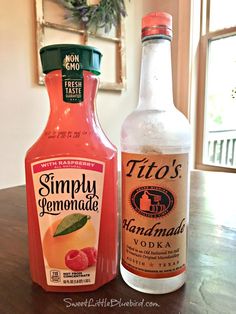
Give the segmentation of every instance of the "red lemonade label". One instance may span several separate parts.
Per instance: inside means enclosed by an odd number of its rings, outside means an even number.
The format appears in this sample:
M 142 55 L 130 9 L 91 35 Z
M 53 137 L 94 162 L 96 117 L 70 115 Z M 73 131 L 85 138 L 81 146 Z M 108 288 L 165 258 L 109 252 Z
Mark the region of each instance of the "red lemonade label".
M 44 261 L 47 284 L 53 286 L 69 286 L 90 285 L 95 283 L 96 273 L 97 254 L 99 237 L 104 175 L 105 171 L 105 164 L 100 161 L 83 158 L 75 158 L 71 157 L 63 158 L 56 158 L 41 160 L 31 165 L 37 211 Z

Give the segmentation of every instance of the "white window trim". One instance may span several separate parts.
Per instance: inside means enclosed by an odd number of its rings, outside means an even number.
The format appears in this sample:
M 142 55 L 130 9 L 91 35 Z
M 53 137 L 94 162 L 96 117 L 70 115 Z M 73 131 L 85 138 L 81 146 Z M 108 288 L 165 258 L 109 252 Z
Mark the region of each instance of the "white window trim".
M 199 55 L 198 78 L 197 106 L 196 119 L 196 139 L 195 143 L 196 151 L 196 158 L 195 165 L 197 169 L 201 170 L 205 170 L 227 172 L 236 172 L 235 168 L 217 166 L 213 165 L 208 165 L 203 163 L 203 150 L 204 128 L 205 125 L 204 120 L 205 107 L 206 91 L 206 80 L 207 68 L 208 48 L 208 44 L 209 40 L 213 40 L 219 38 L 231 36 L 236 34 L 236 27 L 232 27 L 214 31 L 209 31 L 210 13 L 210 0 L 202 0 L 201 11 L 201 25 L 199 47 Z

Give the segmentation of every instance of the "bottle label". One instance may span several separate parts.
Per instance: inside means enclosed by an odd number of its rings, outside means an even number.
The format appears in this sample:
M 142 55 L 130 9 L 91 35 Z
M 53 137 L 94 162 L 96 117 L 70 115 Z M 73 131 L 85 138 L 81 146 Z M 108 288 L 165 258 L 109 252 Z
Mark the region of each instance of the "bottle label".
M 61 158 L 56 158 L 41 160 L 31 164 L 37 212 L 44 262 L 47 284 L 51 286 L 73 286 L 90 285 L 95 283 L 97 255 L 99 235 L 105 164 L 100 161 L 81 158 Z
M 69 103 L 78 103 L 83 102 L 84 98 L 84 86 L 82 66 L 80 60 L 80 56 L 78 51 L 74 52 L 73 48 L 65 48 L 61 50 L 61 61 L 63 65 L 62 70 L 62 78 L 63 100 Z
M 129 271 L 139 276 L 150 278 L 165 278 L 175 276 L 185 271 L 186 265 L 186 232 L 188 221 L 187 213 L 188 201 L 188 154 L 170 154 L 166 155 L 158 154 L 136 154 L 122 152 L 122 265 Z

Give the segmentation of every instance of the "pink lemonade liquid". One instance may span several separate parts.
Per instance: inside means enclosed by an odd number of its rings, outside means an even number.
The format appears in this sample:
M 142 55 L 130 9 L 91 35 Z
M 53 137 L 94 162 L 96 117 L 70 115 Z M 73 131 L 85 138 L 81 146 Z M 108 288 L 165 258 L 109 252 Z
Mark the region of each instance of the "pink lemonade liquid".
M 63 100 L 64 87 L 69 87 L 67 97 L 72 97 L 77 93 L 81 94 L 81 85 L 73 77 L 72 82 L 62 84 L 63 77 L 61 68 L 47 72 L 45 80 L 50 100 L 50 115 L 45 129 L 42 135 L 27 153 L 25 162 L 26 176 L 30 268 L 32 280 L 41 286 L 47 291 L 63 292 L 90 291 L 98 288 L 116 277 L 117 268 L 117 151 L 104 134 L 97 119 L 94 104 L 98 83 L 96 75 L 87 70 L 83 70 L 82 101 L 71 103 Z M 95 254 L 91 263 L 91 256 L 86 255 L 88 250 Z M 77 53 L 77 47 L 73 53 Z

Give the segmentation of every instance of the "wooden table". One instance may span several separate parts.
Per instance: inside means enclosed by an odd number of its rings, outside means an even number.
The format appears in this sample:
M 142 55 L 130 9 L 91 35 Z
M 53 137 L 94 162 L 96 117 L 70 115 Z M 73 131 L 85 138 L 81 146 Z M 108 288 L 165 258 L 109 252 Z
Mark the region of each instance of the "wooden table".
M 24 187 L 17 187 L 6 189 L 0 191 L 0 257 L 1 264 L 0 273 L 0 314 L 17 314 L 38 313 L 42 314 L 79 313 L 149 313 L 176 314 L 180 313 L 193 314 L 215 313 L 224 314 L 236 313 L 236 180 L 236 174 L 202 172 L 194 171 L 191 177 L 191 194 L 188 263 L 188 277 L 186 285 L 177 291 L 166 295 L 152 295 L 140 293 L 128 287 L 122 280 L 120 275 L 114 280 L 97 291 L 90 293 L 47 293 L 31 281 L 29 273 L 27 245 L 27 220 Z M 125 301 L 130 303 L 141 302 L 135 306 L 124 306 Z M 155 306 L 144 307 L 145 302 L 153 302 Z M 104 306 L 113 299 L 113 307 Z M 93 305 L 97 302 L 97 307 L 85 305 L 89 303 Z

